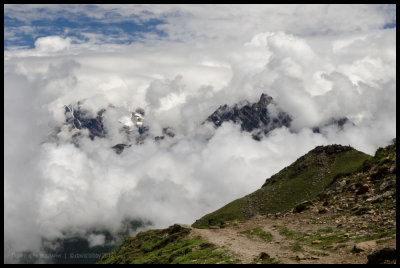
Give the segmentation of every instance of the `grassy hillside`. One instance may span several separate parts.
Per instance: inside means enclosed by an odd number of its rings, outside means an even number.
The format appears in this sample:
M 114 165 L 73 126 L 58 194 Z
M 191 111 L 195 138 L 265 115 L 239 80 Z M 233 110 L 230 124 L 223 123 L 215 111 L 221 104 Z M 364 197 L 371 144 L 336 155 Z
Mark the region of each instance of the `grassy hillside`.
M 166 229 L 151 230 L 137 234 L 136 237 L 127 237 L 118 248 L 102 257 L 98 264 L 185 264 L 189 263 L 200 264 L 211 264 L 218 263 L 227 264 L 236 263 L 236 260 L 232 260 L 232 256 L 228 250 L 220 248 L 211 243 L 205 241 L 198 237 L 190 237 L 188 236 L 191 231 L 189 228 L 184 228 L 179 225 L 173 225 Z
M 393 263 L 394 256 L 398 256 L 395 249 L 396 233 L 396 142 L 384 148 L 379 148 L 373 157 L 346 146 L 334 145 L 317 147 L 267 180 L 261 188 L 253 193 L 230 203 L 218 210 L 205 216 L 193 224 L 193 228 L 176 224 L 166 229 L 154 230 L 139 233 L 136 237 L 128 237 L 113 251 L 104 256 L 98 263 L 103 264 L 145 264 L 222 263 L 226 264 L 235 263 L 364 263 Z M 300 212 L 296 210 L 303 201 L 312 201 L 308 208 Z M 381 248 L 390 253 L 381 257 Z M 257 218 L 253 216 L 273 214 Z M 211 226 L 223 227 L 206 229 Z
M 373 158 L 348 146 L 334 145 L 328 146 L 319 146 L 312 150 L 278 173 L 267 179 L 262 188 L 242 198 L 236 200 L 196 221 L 192 226 L 196 228 L 207 228 L 210 226 L 220 226 L 227 222 L 235 220 L 245 220 L 253 217 L 257 215 L 265 215 L 271 213 L 276 213 L 286 211 L 291 209 L 301 202 L 315 199 L 320 192 L 339 178 L 360 169 L 365 161 Z

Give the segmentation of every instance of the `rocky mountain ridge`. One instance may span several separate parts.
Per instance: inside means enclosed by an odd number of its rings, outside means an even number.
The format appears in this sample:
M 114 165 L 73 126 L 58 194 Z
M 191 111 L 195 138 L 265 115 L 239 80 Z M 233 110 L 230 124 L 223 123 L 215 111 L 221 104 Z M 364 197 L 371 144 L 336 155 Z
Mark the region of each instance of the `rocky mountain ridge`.
M 242 131 L 251 132 L 253 139 L 260 141 L 272 130 L 283 127 L 290 128 L 293 117 L 281 109 L 271 96 L 262 93 L 258 102 L 252 103 L 245 100 L 232 106 L 222 105 L 211 114 L 207 118 L 202 124 L 209 122 L 216 128 L 220 127 L 224 122 L 230 122 L 240 125 Z M 64 111 L 65 121 L 62 125 L 57 127 L 52 131 L 50 136 L 57 141 L 62 137 L 79 147 L 80 139 L 86 136 L 93 140 L 96 138 L 107 138 L 108 132 L 113 130 L 107 128 L 104 121 L 108 110 L 116 108 L 112 105 L 101 109 L 94 115 L 86 109 L 84 101 L 78 101 L 77 103 L 64 106 Z M 141 145 L 148 137 L 159 143 L 167 139 L 173 139 L 176 135 L 175 131 L 172 127 L 164 126 L 160 134 L 156 135 L 150 135 L 150 131 L 149 122 L 146 123 L 145 116 L 145 110 L 139 107 L 133 112 L 129 112 L 118 119 L 119 126 L 118 130 L 124 141 L 116 144 L 111 147 L 117 154 L 121 154 L 125 148 L 129 148 L 133 145 Z M 325 128 L 331 126 L 337 127 L 340 131 L 346 123 L 354 124 L 345 117 L 342 118 L 333 118 L 329 121 L 312 128 L 313 133 L 320 133 Z
M 221 126 L 223 122 L 230 121 L 241 125 L 241 130 L 253 133 L 253 138 L 258 140 L 262 139 L 263 134 L 265 135 L 273 129 L 283 127 L 281 126 L 289 127 L 292 120 L 291 116 L 280 109 L 272 97 L 263 93 L 258 102 L 254 103 L 245 102 L 240 104 L 236 104 L 231 107 L 225 104 L 226 105 L 221 106 L 208 117 L 206 121 L 212 122 L 216 128 L 217 127 Z

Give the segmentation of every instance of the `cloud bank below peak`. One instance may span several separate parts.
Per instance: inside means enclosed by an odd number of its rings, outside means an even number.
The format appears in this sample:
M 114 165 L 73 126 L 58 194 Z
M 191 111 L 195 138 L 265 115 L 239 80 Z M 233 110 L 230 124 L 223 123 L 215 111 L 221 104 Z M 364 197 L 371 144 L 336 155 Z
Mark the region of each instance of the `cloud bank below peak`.
M 370 154 L 396 136 L 396 29 L 383 27 L 394 20 L 392 6 L 364 5 L 304 5 L 246 5 L 242 6 L 212 5 L 104 5 L 63 6 L 5 5 L 5 16 L 15 19 L 12 25 L 5 26 L 5 38 L 18 37 L 24 23 L 32 29 L 33 46 L 16 47 L 11 44 L 5 52 L 4 74 L 5 84 L 5 244 L 15 252 L 41 250 L 41 238 L 56 238 L 70 228 L 86 230 L 101 223 L 114 232 L 126 217 L 143 218 L 152 221 L 155 227 L 164 227 L 176 222 L 191 223 L 197 218 L 260 187 L 266 179 L 316 146 L 335 143 L 351 146 Z M 263 92 L 272 96 L 278 106 L 294 118 L 290 127 L 275 129 L 259 142 L 237 125 L 227 122 L 217 129 L 201 123 L 221 105 L 231 105 L 247 100 L 252 103 L 257 102 Z M 81 16 L 106 23 L 119 23 L 131 18 L 138 25 L 157 19 L 163 22 L 151 26 L 167 34 L 159 35 L 153 31 L 143 31 L 137 41 L 117 42 L 127 37 L 122 32 L 107 41 L 105 33 L 82 29 L 82 36 L 72 35 L 67 30 L 39 36 L 35 24 L 38 14 L 44 14 L 42 19 L 52 21 L 66 9 L 72 14 L 79 12 Z M 106 138 L 84 138 L 78 148 L 66 140 L 53 142 L 47 134 L 65 122 L 65 106 L 79 102 L 92 116 L 105 107 L 105 126 L 110 129 Z M 120 118 L 140 107 L 145 109 L 144 123 L 149 125 L 151 134 L 157 136 L 164 127 L 171 127 L 176 135 L 168 146 L 163 146 L 150 139 L 126 149 L 119 155 L 110 148 L 122 140 L 117 130 Z M 313 133 L 311 127 L 322 125 L 331 119 L 346 117 L 356 125 L 345 124 L 343 130 L 330 126 L 321 129 L 321 133 Z M 104 243 L 103 237 L 88 236 L 91 245 Z M 5 251 L 9 262 L 17 261 Z M 27 223 L 26 216 L 36 220 Z

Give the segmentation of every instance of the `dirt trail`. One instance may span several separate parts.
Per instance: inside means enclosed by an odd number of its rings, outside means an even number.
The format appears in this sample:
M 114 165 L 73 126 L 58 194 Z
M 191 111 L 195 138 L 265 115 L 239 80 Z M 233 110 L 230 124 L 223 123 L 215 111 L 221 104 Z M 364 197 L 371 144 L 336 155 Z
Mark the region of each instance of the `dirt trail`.
M 269 255 L 274 258 L 277 257 L 276 246 L 271 242 L 263 241 L 262 239 L 254 238 L 249 238 L 247 235 L 239 233 L 241 232 L 250 229 L 243 226 L 239 227 L 219 229 L 193 229 L 192 236 L 201 236 L 203 239 L 222 247 L 226 248 L 232 251 L 238 259 L 239 259 L 244 263 L 251 263 L 254 259 L 258 257 L 261 252 L 268 252 Z M 280 239 L 276 235 L 273 234 L 276 242 Z
M 286 226 L 290 231 L 301 232 L 315 232 L 323 228 L 331 227 L 335 229 L 337 224 L 333 221 L 322 221 L 319 225 L 312 221 L 322 218 L 316 217 L 314 213 L 310 211 L 304 213 L 296 214 L 292 214 L 277 218 L 271 217 L 265 217 L 254 219 L 241 223 L 238 222 L 221 229 L 200 229 L 192 228 L 191 237 L 198 236 L 220 247 L 228 249 L 233 253 L 234 257 L 238 259 L 243 263 L 251 263 L 259 257 L 261 252 L 265 252 L 272 258 L 286 264 L 302 263 L 306 264 L 311 263 L 319 264 L 340 263 L 362 264 L 367 262 L 366 253 L 354 254 L 349 251 L 354 245 L 354 241 L 350 241 L 342 244 L 344 248 L 334 251 L 324 251 L 302 244 L 302 250 L 295 252 L 292 248 L 295 241 L 287 238 L 279 233 L 278 226 Z M 272 235 L 272 241 L 267 241 L 255 236 L 249 236 L 240 232 L 255 228 L 259 227 Z M 324 218 L 328 219 L 330 215 L 326 215 Z

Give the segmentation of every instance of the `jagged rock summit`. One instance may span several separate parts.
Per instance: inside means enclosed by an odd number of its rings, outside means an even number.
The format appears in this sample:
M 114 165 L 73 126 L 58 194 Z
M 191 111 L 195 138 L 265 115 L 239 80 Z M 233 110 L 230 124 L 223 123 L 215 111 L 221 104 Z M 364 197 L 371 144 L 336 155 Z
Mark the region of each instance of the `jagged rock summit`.
M 232 122 L 241 126 L 241 130 L 251 133 L 253 139 L 260 141 L 273 130 L 278 128 L 285 127 L 290 129 L 293 117 L 281 109 L 269 94 L 262 93 L 258 102 L 251 103 L 247 101 L 243 101 L 232 106 L 226 104 L 221 106 L 210 115 L 207 118 L 203 123 L 209 122 L 216 128 L 220 127 L 224 122 Z M 92 141 L 96 138 L 107 138 L 110 131 L 115 133 L 115 129 L 108 129 L 105 125 L 105 120 L 109 111 L 113 109 L 120 109 L 111 104 L 107 107 L 99 110 L 96 113 L 90 112 L 84 107 L 84 101 L 78 101 L 77 103 L 64 106 L 65 122 L 60 126 L 55 128 L 50 137 L 58 141 L 61 136 L 63 141 L 69 141 L 79 147 L 81 137 L 89 137 Z M 150 135 L 150 122 L 146 122 L 145 117 L 145 110 L 141 108 L 137 108 L 134 112 L 129 112 L 114 120 L 118 120 L 119 126 L 118 130 L 121 136 L 121 140 L 111 147 L 117 154 L 121 154 L 125 149 L 135 145 L 141 145 L 147 138 L 151 138 L 159 144 L 173 144 L 173 140 L 176 135 L 175 130 L 169 126 L 163 126 L 162 131 L 157 135 Z M 312 128 L 313 133 L 320 133 L 324 135 L 326 128 L 333 126 L 342 131 L 345 124 L 354 124 L 345 117 L 337 119 L 333 118 L 317 127 Z
M 265 135 L 272 130 L 284 126 L 289 127 L 292 120 L 291 116 L 278 107 L 271 96 L 263 93 L 257 103 L 250 103 L 247 101 L 241 104 L 236 104 L 231 107 L 226 104 L 220 107 L 208 117 L 206 121 L 212 122 L 216 128 L 217 127 L 221 126 L 223 122 L 230 121 L 234 123 L 240 124 L 243 131 L 252 132 L 254 139 L 259 140 Z
M 85 136 L 93 140 L 96 138 L 106 138 L 109 130 L 105 126 L 105 115 L 108 109 L 116 108 L 111 104 L 107 109 L 103 108 L 98 111 L 94 117 L 93 114 L 83 107 L 83 101 L 78 101 L 77 103 L 64 106 L 65 121 L 62 126 L 56 128 L 50 135 L 53 138 L 57 140 L 61 137 L 74 144 L 79 147 L 80 139 Z M 118 119 L 119 126 L 118 130 L 124 142 L 111 147 L 117 154 L 121 154 L 125 148 L 129 147 L 133 144 L 141 144 L 149 135 L 149 127 L 144 123 L 145 111 L 141 108 L 137 108 L 136 110 Z M 170 136 L 173 130 L 169 130 Z
M 65 110 L 64 112 L 66 119 L 66 124 L 69 125 L 70 131 L 74 130 L 89 129 L 89 136 L 92 141 L 96 137 L 105 137 L 106 133 L 103 123 L 103 114 L 105 111 L 105 109 L 101 109 L 97 114 L 96 117 L 91 117 L 86 110 L 81 108 L 81 103 L 79 102 L 75 105 L 71 105 L 65 106 Z M 78 131 L 77 131 L 76 135 L 82 134 Z

